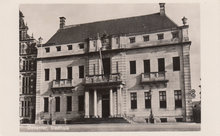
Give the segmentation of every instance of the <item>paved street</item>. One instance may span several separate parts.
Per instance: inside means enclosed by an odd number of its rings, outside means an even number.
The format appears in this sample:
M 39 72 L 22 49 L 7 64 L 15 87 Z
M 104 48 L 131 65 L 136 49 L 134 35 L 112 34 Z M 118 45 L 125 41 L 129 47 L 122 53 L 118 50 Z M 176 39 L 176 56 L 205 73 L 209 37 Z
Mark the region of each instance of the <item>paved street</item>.
M 174 124 L 169 123 L 163 124 L 84 124 L 64 125 L 21 125 L 20 127 L 20 131 L 23 132 L 51 132 L 49 131 L 56 132 L 68 131 L 71 132 L 95 132 L 99 131 L 101 132 L 124 131 L 200 131 L 200 124 L 192 123 L 172 123 Z

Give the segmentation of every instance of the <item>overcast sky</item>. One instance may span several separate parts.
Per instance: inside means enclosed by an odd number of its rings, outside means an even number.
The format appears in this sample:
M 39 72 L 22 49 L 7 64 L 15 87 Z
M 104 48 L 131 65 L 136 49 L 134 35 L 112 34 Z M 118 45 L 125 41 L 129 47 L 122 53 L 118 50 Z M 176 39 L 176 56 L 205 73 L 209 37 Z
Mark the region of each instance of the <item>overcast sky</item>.
M 29 29 L 30 36 L 33 33 L 35 39 L 37 39 L 41 36 L 43 39 L 43 43 L 47 42 L 52 35 L 58 30 L 59 26 L 59 17 L 63 16 L 66 17 L 66 25 L 70 25 L 105 20 L 126 17 L 145 15 L 153 13 L 159 12 L 159 4 L 157 3 L 155 4 L 67 4 L 52 4 L 54 5 L 48 4 L 30 4 L 20 5 L 20 9 L 23 13 L 25 17 L 24 18 L 28 25 Z M 166 13 L 168 17 L 174 21 L 177 25 L 183 25 L 181 20 L 184 15 L 188 19 L 189 31 L 189 37 L 192 42 L 191 49 L 191 69 L 192 89 L 195 89 L 197 92 L 197 97 L 200 90 L 199 86 L 200 84 L 200 11 L 199 4 L 171 4 L 167 3 L 165 6 Z

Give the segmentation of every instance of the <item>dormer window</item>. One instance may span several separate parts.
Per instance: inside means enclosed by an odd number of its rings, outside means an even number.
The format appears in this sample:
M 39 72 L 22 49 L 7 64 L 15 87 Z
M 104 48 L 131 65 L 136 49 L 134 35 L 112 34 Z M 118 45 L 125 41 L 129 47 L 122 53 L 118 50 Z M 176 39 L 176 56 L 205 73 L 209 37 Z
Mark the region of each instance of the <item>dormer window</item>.
M 80 43 L 79 46 L 80 49 L 84 49 L 84 43 Z
M 144 43 L 145 42 L 149 41 L 149 35 L 145 35 L 147 36 L 143 36 Z
M 164 39 L 164 34 L 158 34 L 158 40 L 160 40 Z
M 135 37 L 130 37 L 132 38 L 128 38 L 130 39 L 130 43 L 135 43 Z
M 57 46 L 56 49 L 57 47 L 57 51 L 61 51 L 61 46 Z
M 50 48 L 48 47 L 49 48 L 45 48 L 46 53 L 49 53 L 50 52 Z
M 177 32 L 172 32 L 172 38 L 179 38 L 179 33 Z
M 72 50 L 72 45 L 67 45 L 68 49 L 68 50 Z

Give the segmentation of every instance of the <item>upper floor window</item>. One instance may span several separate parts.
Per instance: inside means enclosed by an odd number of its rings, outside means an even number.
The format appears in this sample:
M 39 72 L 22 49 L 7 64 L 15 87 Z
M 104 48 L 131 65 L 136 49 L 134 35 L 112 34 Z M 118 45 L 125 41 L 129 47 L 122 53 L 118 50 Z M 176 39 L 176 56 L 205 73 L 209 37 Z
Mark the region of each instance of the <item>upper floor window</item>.
M 72 45 L 67 45 L 68 49 L 68 50 L 72 50 Z
M 157 37 L 158 35 L 158 40 L 160 40 L 164 39 L 164 34 L 158 34 Z
M 178 57 L 173 57 L 173 71 L 179 71 L 180 69 L 180 58 Z
M 150 73 L 150 60 L 144 60 L 144 73 Z
M 68 67 L 67 70 L 67 75 L 68 77 L 66 78 L 71 79 L 72 79 L 72 67 Z
M 181 90 L 176 90 L 174 91 L 175 103 L 175 108 L 182 108 L 182 99 Z
M 60 80 L 61 78 L 61 68 L 56 68 L 56 80 Z
M 61 51 L 61 46 L 58 46 L 56 47 L 57 51 Z
M 165 70 L 165 63 L 164 58 L 159 58 L 158 61 L 158 72 L 164 72 Z
M 79 78 L 84 78 L 84 66 L 79 66 Z
M 45 69 L 45 81 L 48 81 L 49 79 L 49 69 Z
M 160 107 L 161 108 L 166 108 L 167 107 L 166 104 L 166 91 L 159 91 Z
M 179 33 L 177 32 L 172 32 L 172 38 L 179 38 Z
M 50 48 L 48 47 L 49 48 L 45 48 L 46 53 L 50 52 Z
M 131 98 L 131 109 L 137 109 L 137 93 L 135 92 L 130 94 Z
M 149 35 L 145 35 L 147 36 L 143 36 L 143 38 L 144 42 L 149 41 Z
M 84 49 L 84 43 L 80 43 L 79 46 L 80 49 Z
M 116 40 L 116 44 L 119 44 L 119 37 L 116 37 L 115 40 Z
M 131 37 L 130 39 L 129 37 L 130 43 L 135 43 L 135 37 Z
M 136 61 L 130 61 L 130 74 L 136 74 Z

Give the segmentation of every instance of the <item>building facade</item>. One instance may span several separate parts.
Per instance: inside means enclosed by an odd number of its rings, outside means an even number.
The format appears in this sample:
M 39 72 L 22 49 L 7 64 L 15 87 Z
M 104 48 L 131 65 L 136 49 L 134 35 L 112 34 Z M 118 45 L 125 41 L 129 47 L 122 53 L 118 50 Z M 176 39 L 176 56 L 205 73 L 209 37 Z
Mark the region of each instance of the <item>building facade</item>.
M 65 17 L 60 17 L 60 27 L 56 33 L 49 39 L 47 43 L 38 47 L 37 64 L 37 83 L 36 106 L 36 122 L 41 124 L 50 122 L 55 123 L 65 122 L 79 118 L 106 118 L 123 117 L 138 122 L 143 122 L 147 121 L 156 123 L 163 122 L 172 122 L 191 121 L 192 113 L 192 99 L 188 94 L 191 89 L 190 70 L 190 47 L 191 43 L 188 37 L 188 25 L 186 25 L 186 18 L 183 18 L 183 26 L 179 26 L 167 17 L 164 3 L 160 3 L 160 12 L 154 14 L 125 18 L 97 22 L 75 25 L 65 26 Z
M 23 12 L 19 11 L 19 82 L 20 86 L 19 91 L 20 96 L 19 97 L 19 109 L 20 123 L 34 123 L 35 121 L 35 108 L 36 98 L 35 100 L 36 94 L 36 62 L 37 54 L 36 41 L 33 37 L 33 35 L 31 36 L 27 35 L 28 27 L 26 23 L 25 25 L 24 18 Z

